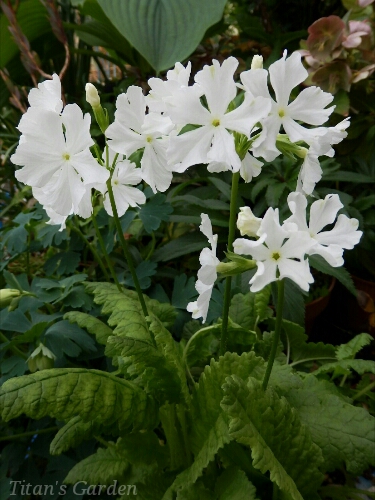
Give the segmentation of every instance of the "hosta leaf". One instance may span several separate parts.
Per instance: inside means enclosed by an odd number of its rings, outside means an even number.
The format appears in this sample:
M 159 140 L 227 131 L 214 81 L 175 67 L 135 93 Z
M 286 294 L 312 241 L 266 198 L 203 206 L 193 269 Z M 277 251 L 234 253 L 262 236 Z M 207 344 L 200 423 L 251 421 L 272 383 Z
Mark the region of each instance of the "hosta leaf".
M 357 335 L 347 343 L 340 345 L 337 350 L 337 359 L 342 360 L 347 359 L 354 358 L 357 353 L 365 346 L 369 344 L 372 340 L 372 336 L 366 333 L 362 333 Z
M 178 0 L 128 0 L 124 2 L 120 0 L 97 0 L 106 15 L 123 36 L 139 51 L 157 72 L 170 68 L 178 61 L 182 61 L 193 52 L 200 42 L 206 30 L 221 19 L 226 0 L 207 0 L 203 3 L 198 0 L 186 0 L 182 2 Z
M 72 468 L 64 480 L 65 483 L 72 484 L 78 483 L 80 481 L 85 481 L 90 485 L 101 484 L 108 485 L 123 475 L 125 471 L 129 468 L 129 462 L 127 461 L 121 448 L 113 443 L 109 443 L 108 448 L 100 448 L 93 454 L 81 461 Z
M 316 491 L 323 477 L 318 468 L 322 463 L 322 456 L 319 447 L 313 442 L 308 428 L 301 423 L 297 413 L 289 404 L 285 398 L 281 397 L 270 387 L 264 392 L 259 381 L 251 377 L 247 382 L 236 376 L 227 377 L 224 387 L 225 396 L 222 402 L 222 406 L 229 418 L 230 436 L 239 442 L 250 447 L 253 460 L 253 466 L 263 473 L 270 470 L 270 479 L 277 484 L 279 488 L 293 500 L 302 500 L 307 493 Z
M 94 420 L 84 422 L 80 416 L 77 416 L 72 418 L 69 422 L 60 429 L 55 436 L 50 445 L 50 453 L 53 455 L 59 455 L 74 446 L 80 444 L 83 440 L 91 438 L 95 434 L 99 434 L 103 426 L 98 422 Z
M 71 323 L 77 323 L 81 328 L 85 328 L 87 331 L 95 336 L 98 343 L 105 345 L 110 334 L 112 334 L 112 330 L 104 323 L 95 317 L 88 314 L 77 311 L 70 311 L 64 315 L 64 319 L 69 321 Z
M 323 453 L 325 470 L 334 470 L 345 462 L 349 472 L 357 474 L 364 470 L 371 464 L 375 464 L 375 419 L 364 408 L 352 406 L 347 400 L 340 396 L 334 385 L 325 381 L 318 381 L 313 374 L 304 379 L 301 387 L 286 390 L 284 394 L 292 406 L 297 410 L 302 422 L 309 427 L 314 442 L 321 448 Z
M 83 421 L 88 422 L 93 418 L 104 425 L 114 425 L 120 430 L 133 427 L 141 429 L 154 426 L 157 422 L 157 412 L 154 400 L 149 397 L 137 386 L 131 382 L 116 377 L 108 373 L 97 370 L 89 370 L 81 368 L 59 368 L 40 371 L 32 374 L 12 379 L 4 383 L 0 392 L 0 407 L 3 419 L 7 421 L 24 413 L 31 418 L 38 419 L 48 415 L 59 420 L 68 420 L 79 415 Z

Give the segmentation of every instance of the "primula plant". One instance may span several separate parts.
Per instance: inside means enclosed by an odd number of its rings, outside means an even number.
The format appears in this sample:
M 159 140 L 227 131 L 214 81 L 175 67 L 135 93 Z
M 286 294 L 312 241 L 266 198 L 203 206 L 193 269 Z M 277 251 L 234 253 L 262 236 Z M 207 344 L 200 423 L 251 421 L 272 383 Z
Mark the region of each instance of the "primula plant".
M 105 353 L 107 370 L 84 366 L 50 367 L 57 361 L 52 345 L 40 345 L 27 357 L 10 338 L 5 345 L 27 358 L 31 373 L 5 380 L 0 391 L 0 413 L 5 421 L 25 415 L 31 419 L 56 418 L 58 430 L 50 446 L 51 455 L 59 455 L 91 439 L 96 443 L 93 453 L 74 465 L 64 480 L 71 485 L 83 480 L 92 485 L 135 484 L 139 498 L 154 500 L 221 499 L 307 499 L 356 497 L 354 483 L 335 488 L 324 482 L 326 474 L 344 467 L 353 478 L 375 463 L 375 419 L 358 401 L 371 390 L 372 382 L 348 393 L 343 384 L 350 374 L 375 373 L 375 363 L 354 358 L 371 339 L 364 332 L 341 346 L 308 342 L 303 327 L 285 318 L 284 305 L 293 289 L 306 294 L 314 281 L 311 267 L 339 277 L 352 288 L 343 268 L 343 251 L 352 249 L 362 239 L 357 220 L 339 212 L 344 206 L 335 192 L 320 199 L 315 188 L 322 175 L 319 157 L 335 155 L 333 147 L 347 137 L 348 117 L 335 126 L 324 126 L 334 109 L 332 94 L 310 86 L 295 96 L 295 88 L 308 77 L 299 53 L 285 54 L 265 70 L 261 56 L 254 57 L 251 69 L 234 78 L 238 63 L 234 57 L 205 66 L 191 78 L 191 65 L 176 64 L 165 79 L 150 78 L 148 95 L 134 85 L 118 96 L 112 124 L 93 84 L 86 84 L 86 96 L 105 139 L 90 136 L 90 114 L 84 114 L 76 103 L 63 105 L 58 75 L 29 92 L 29 107 L 17 126 L 22 136 L 11 160 L 18 167 L 15 178 L 32 188 L 33 195 L 62 233 L 67 224 L 79 231 L 79 216 L 96 233 L 104 259 L 100 264 L 108 281 L 89 281 L 84 273 L 61 279 L 55 300 L 63 305 L 72 289 L 83 301 L 82 310 L 71 310 L 44 324 L 50 338 L 57 318 L 61 326 L 85 329 Z M 190 168 L 206 169 L 212 174 L 232 177 L 227 240 L 224 244 L 208 214 L 202 211 L 200 230 L 209 244 L 200 252 L 195 294 L 186 306 L 193 319 L 185 324 L 177 342 L 171 332 L 176 326 L 176 307 L 146 295 L 123 226 L 126 215 L 151 203 L 150 193 L 168 192 L 173 179 Z M 262 176 L 263 163 L 273 161 L 281 155 L 295 162 L 294 190 L 288 195 L 287 206 L 269 207 L 261 218 L 254 215 L 251 206 L 239 206 L 238 187 Z M 102 206 L 117 229 L 117 242 L 122 248 L 131 278 L 117 273 L 96 216 Z M 41 297 L 37 288 L 56 293 L 56 285 L 44 282 L 26 289 L 8 272 L 8 288 L 1 291 L 2 306 L 17 309 L 23 301 Z M 223 294 L 221 314 L 214 315 L 209 307 L 217 294 Z M 239 293 L 239 282 L 245 283 L 244 293 Z M 88 339 L 80 345 L 89 352 Z

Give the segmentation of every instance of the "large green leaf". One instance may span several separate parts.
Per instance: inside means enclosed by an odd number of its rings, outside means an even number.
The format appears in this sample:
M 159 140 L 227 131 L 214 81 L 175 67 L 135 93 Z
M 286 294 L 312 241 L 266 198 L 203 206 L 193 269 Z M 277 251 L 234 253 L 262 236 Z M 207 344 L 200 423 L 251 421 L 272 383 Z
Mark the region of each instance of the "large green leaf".
M 74 446 L 78 446 L 83 440 L 91 438 L 94 434 L 99 434 L 103 426 L 98 422 L 94 420 L 86 422 L 84 422 L 80 416 L 77 416 L 72 418 L 69 422 L 60 429 L 55 436 L 50 445 L 50 453 L 53 455 L 59 455 Z
M 98 370 L 89 370 L 81 368 L 58 368 L 38 372 L 6 381 L 3 385 L 0 392 L 0 407 L 2 418 L 6 421 L 17 417 L 23 413 L 34 419 L 39 419 L 48 415 L 59 420 L 68 420 L 76 416 L 81 416 L 82 420 L 88 422 L 94 419 L 104 425 L 113 425 L 120 430 L 131 427 L 141 429 L 154 426 L 157 422 L 157 412 L 154 400 L 146 395 L 146 393 L 133 383 Z
M 341 466 L 344 461 L 349 472 L 357 474 L 363 471 L 371 464 L 375 464 L 375 419 L 364 408 L 352 406 L 346 398 L 341 397 L 334 385 L 325 381 L 319 381 L 313 374 L 305 378 L 300 388 L 289 388 L 284 392 L 284 396 L 297 411 L 301 420 L 310 430 L 313 440 L 322 449 L 325 462 L 325 470 L 333 470 Z
M 78 311 L 70 311 L 64 315 L 64 319 L 68 320 L 71 323 L 77 323 L 81 328 L 85 328 L 87 331 L 95 336 L 98 343 L 105 345 L 109 336 L 112 334 L 112 330 L 104 323 L 95 317 L 85 313 Z
M 263 473 L 270 470 L 270 479 L 277 484 L 280 489 L 293 500 L 303 500 L 308 494 L 316 491 L 323 477 L 319 470 L 323 460 L 320 448 L 313 442 L 308 427 L 302 424 L 296 411 L 289 404 L 285 398 L 281 397 L 270 387 L 265 392 L 262 388 L 261 382 L 251 377 L 247 382 L 237 376 L 227 377 L 224 387 L 225 396 L 221 405 L 229 418 L 230 436 L 239 442 L 250 447 L 253 460 L 253 466 Z
M 170 68 L 178 61 L 184 60 L 196 49 L 207 29 L 221 19 L 226 0 L 183 0 L 97 0 L 107 16 L 118 30 L 145 58 L 157 72 Z

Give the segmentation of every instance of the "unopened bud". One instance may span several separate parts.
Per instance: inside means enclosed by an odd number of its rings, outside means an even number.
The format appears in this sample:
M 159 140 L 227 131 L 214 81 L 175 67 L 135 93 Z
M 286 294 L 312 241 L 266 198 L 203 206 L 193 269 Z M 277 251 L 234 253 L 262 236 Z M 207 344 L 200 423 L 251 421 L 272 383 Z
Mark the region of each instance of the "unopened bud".
M 227 262 L 220 262 L 216 267 L 216 271 L 223 276 L 234 276 L 243 273 L 256 267 L 256 262 L 254 261 L 228 251 L 226 254 L 227 258 L 231 261 Z
M 94 109 L 100 106 L 100 98 L 98 92 L 96 88 L 93 84 L 89 83 L 87 83 L 85 87 L 86 93 L 86 100 Z
M 22 295 L 20 290 L 16 289 L 1 289 L 0 292 L 0 307 L 6 307 L 10 305 L 12 303 L 13 299 L 20 297 Z
M 259 55 L 254 55 L 252 61 L 251 65 L 251 69 L 263 69 L 263 57 Z
M 53 368 L 56 357 L 47 347 L 40 343 L 39 345 L 33 352 L 27 360 L 27 362 L 30 372 L 34 372 L 38 370 L 42 370 L 46 369 Z
M 246 235 L 252 237 L 256 236 L 260 226 L 262 219 L 255 216 L 249 207 L 241 207 L 240 210 L 237 221 L 237 226 L 242 236 Z

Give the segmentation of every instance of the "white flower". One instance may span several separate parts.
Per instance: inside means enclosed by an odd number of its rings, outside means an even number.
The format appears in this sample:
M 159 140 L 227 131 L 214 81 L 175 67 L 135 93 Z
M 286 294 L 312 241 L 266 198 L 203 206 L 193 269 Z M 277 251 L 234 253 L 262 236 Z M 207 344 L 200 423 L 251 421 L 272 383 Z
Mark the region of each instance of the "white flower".
M 162 113 L 166 111 L 166 106 L 165 102 L 166 98 L 174 96 L 182 89 L 188 87 L 191 70 L 191 62 L 188 62 L 186 69 L 181 63 L 177 62 L 173 70 L 169 70 L 167 73 L 167 80 L 163 80 L 159 78 L 151 78 L 147 81 L 151 89 L 146 98 L 146 102 L 151 112 Z
M 242 237 L 246 235 L 252 237 L 256 236 L 261 224 L 262 219 L 255 216 L 249 206 L 240 207 L 240 212 L 237 219 L 237 226 L 240 231 Z
M 28 100 L 31 107 L 39 108 L 53 111 L 59 114 L 63 110 L 63 105 L 61 97 L 61 82 L 57 74 L 53 74 L 52 80 L 47 80 L 39 84 L 38 83 L 38 88 L 31 89 L 28 96 Z
M 87 190 L 86 185 L 92 184 L 94 178 L 96 183 L 105 183 L 110 173 L 96 162 L 89 149 L 94 143 L 90 135 L 90 114 L 83 115 L 81 110 L 75 103 L 66 106 L 61 116 L 54 112 L 36 107 L 28 108 L 28 120 L 21 120 L 19 128 L 22 134 L 17 150 L 10 159 L 14 164 L 24 166 L 14 174 L 18 180 L 35 188 L 40 188 L 48 201 L 47 205 L 61 216 L 68 216 L 72 211 L 77 214 L 81 214 L 79 207 Z M 92 211 L 90 198 L 90 213 Z
M 166 99 L 168 113 L 173 123 L 180 127 L 191 124 L 200 127 L 177 136 L 171 136 L 168 150 L 169 166 L 173 171 L 184 172 L 189 166 L 202 163 L 210 163 L 210 171 L 232 170 L 234 172 L 240 171 L 241 161 L 235 149 L 234 136 L 228 131 L 236 131 L 249 137 L 253 128 L 258 121 L 267 115 L 271 105 L 269 100 L 261 98 L 255 99 L 247 94 L 243 103 L 232 111 L 228 111 L 228 107 L 237 94 L 237 88 L 233 76 L 238 64 L 236 58 L 230 57 L 223 62 L 221 67 L 218 61 L 214 60 L 212 66 L 206 66 L 194 76 L 196 83 L 206 98 L 208 109 L 201 102 L 199 93 L 190 91 L 191 87 L 185 89 L 176 96 Z
M 212 249 L 206 248 L 202 250 L 199 258 L 201 267 L 198 272 L 198 279 L 196 282 L 195 287 L 199 294 L 197 301 L 191 302 L 187 305 L 187 311 L 192 313 L 192 317 L 195 319 L 202 317 L 203 324 L 206 320 L 213 287 L 217 277 L 216 267 L 220 262 L 216 256 L 217 240 L 218 236 L 213 234 L 211 222 L 207 214 L 201 214 L 201 218 L 202 222 L 200 226 L 200 231 L 207 237 Z
M 308 291 L 310 283 L 314 281 L 310 271 L 308 261 L 304 258 L 311 245 L 311 239 L 307 233 L 303 231 L 297 231 L 295 224 L 286 224 L 280 225 L 279 218 L 278 209 L 269 208 L 264 216 L 257 234 L 261 237 L 257 241 L 253 241 L 242 238 L 236 239 L 233 244 L 234 252 L 238 254 L 250 255 L 257 261 L 257 270 L 250 282 L 251 286 L 250 291 L 255 292 L 260 291 L 269 283 L 285 278 L 289 278 L 295 282 L 302 290 Z
M 251 69 L 255 70 L 258 69 L 263 69 L 263 57 L 260 55 L 254 55 L 251 64 Z
M 165 191 L 170 185 L 172 178 L 172 173 L 166 169 L 167 161 L 166 153 L 167 143 L 167 135 L 173 127 L 168 118 L 155 113 L 146 114 L 146 102 L 141 87 L 130 86 L 127 92 L 118 96 L 116 103 L 115 121 L 107 128 L 106 133 L 111 148 L 118 153 L 124 154 L 128 157 L 139 149 L 144 149 L 141 164 L 142 177 L 150 186 L 154 193 L 158 191 Z
M 326 231 L 322 231 L 324 227 L 334 223 L 338 212 L 343 206 L 337 194 L 330 194 L 326 196 L 324 200 L 318 200 L 311 204 L 309 225 L 306 221 L 306 215 L 307 199 L 300 193 L 294 192 L 289 194 L 288 199 L 288 204 L 292 214 L 284 223 L 295 223 L 300 231 L 304 231 L 310 236 L 312 244 L 307 253 L 310 255 L 317 254 L 323 257 L 331 266 L 336 267 L 342 266 L 344 262 L 342 257 L 344 249 L 352 249 L 359 241 L 363 233 L 357 230 L 358 226 L 358 220 L 354 218 L 348 218 L 345 214 L 340 214 L 333 229 Z
M 261 156 L 267 161 L 273 161 L 280 153 L 276 147 L 277 136 L 282 126 L 292 142 L 305 140 L 311 132 L 296 121 L 301 121 L 311 125 L 320 125 L 325 123 L 335 107 L 325 108 L 333 99 L 332 95 L 323 91 L 317 87 L 309 87 L 305 89 L 289 104 L 289 100 L 292 89 L 301 83 L 307 78 L 308 74 L 301 61 L 301 53 L 295 52 L 286 60 L 286 51 L 284 51 L 283 57 L 269 67 L 270 82 L 275 92 L 275 101 L 271 98 L 267 84 L 268 71 L 261 69 L 252 69 L 241 74 L 241 80 L 246 91 L 253 97 L 262 96 L 271 100 L 272 104 L 270 113 L 261 121 L 262 131 L 259 137 L 254 141 L 252 150 L 256 156 Z
M 120 217 L 125 214 L 129 206 L 135 207 L 146 202 L 146 197 L 143 192 L 133 186 L 142 182 L 142 177 L 140 169 L 133 163 L 126 159 L 117 162 L 111 179 L 111 183 L 116 206 L 118 214 Z M 112 209 L 108 192 L 105 192 L 104 207 L 109 215 L 113 216 Z

